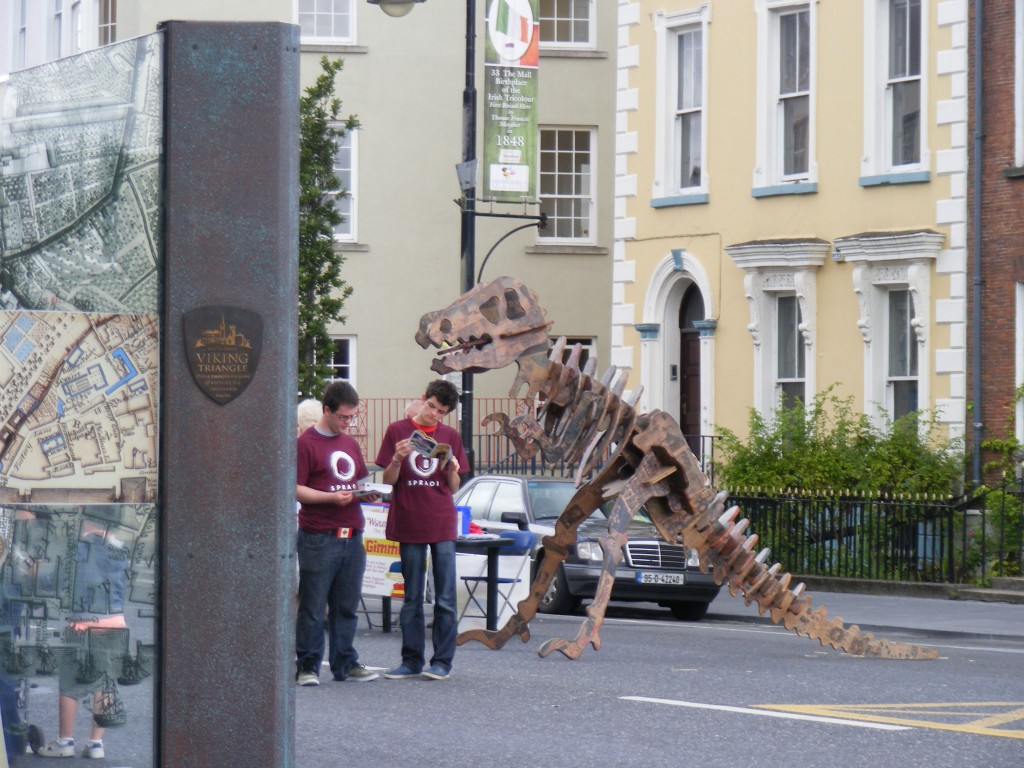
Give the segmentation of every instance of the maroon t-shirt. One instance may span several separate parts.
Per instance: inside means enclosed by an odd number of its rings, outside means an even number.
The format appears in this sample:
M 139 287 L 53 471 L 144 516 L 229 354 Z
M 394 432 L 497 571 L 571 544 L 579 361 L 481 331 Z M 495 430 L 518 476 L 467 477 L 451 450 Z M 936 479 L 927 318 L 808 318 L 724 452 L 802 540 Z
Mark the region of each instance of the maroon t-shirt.
M 458 534 L 455 506 L 447 479 L 447 467 L 441 467 L 437 459 L 428 459 L 413 451 L 399 467 L 399 477 L 394 485 L 386 527 L 387 539 L 403 543 L 434 543 L 454 540 Z M 394 456 L 396 444 L 410 436 L 416 428 L 409 418 L 389 424 L 376 459 L 378 466 L 387 467 Z M 439 443 L 452 445 L 452 454 L 464 470 L 468 465 L 459 433 L 448 425 L 438 424 L 432 436 Z
M 299 436 L 297 444 L 297 484 L 321 491 L 353 490 L 369 474 L 358 443 L 348 434 L 325 435 L 311 427 Z M 328 532 L 340 527 L 349 527 L 359 531 L 365 527 L 360 500 L 354 497 L 352 502 L 344 506 L 333 504 L 301 504 L 299 511 L 299 528 L 313 532 Z

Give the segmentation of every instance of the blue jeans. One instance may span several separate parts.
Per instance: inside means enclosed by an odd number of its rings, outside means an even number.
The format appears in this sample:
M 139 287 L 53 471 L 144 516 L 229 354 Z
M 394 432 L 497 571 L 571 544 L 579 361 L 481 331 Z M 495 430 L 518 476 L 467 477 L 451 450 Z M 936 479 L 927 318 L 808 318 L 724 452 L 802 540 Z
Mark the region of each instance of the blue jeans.
M 400 622 L 403 638 L 401 651 L 403 663 L 414 672 L 421 672 L 425 664 L 425 642 L 424 589 L 426 577 L 425 567 L 428 548 L 430 548 L 435 590 L 432 634 L 433 654 L 429 664 L 439 664 L 450 670 L 452 666 L 457 630 L 456 599 L 456 554 L 454 540 L 432 544 L 399 544 L 405 595 L 400 615 Z
M 296 625 L 296 672 L 311 671 L 318 675 L 324 654 L 324 608 L 328 609 L 329 662 L 331 671 L 336 679 L 344 679 L 349 667 L 359 659 L 353 643 L 358 623 L 358 609 L 366 558 L 361 532 L 348 539 L 340 539 L 328 534 L 310 533 L 300 530 L 297 534 L 297 551 L 299 567 L 298 607 Z

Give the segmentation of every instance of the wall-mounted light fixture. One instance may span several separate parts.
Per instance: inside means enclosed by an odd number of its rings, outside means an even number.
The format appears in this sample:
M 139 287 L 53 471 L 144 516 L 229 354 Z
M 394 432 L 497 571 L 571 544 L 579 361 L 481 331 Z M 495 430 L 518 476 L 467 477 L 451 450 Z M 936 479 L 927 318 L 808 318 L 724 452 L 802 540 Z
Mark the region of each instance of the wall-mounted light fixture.
M 425 0 L 367 0 L 371 4 L 379 5 L 382 11 L 388 15 L 394 17 L 401 17 L 407 15 L 413 8 L 415 4 L 425 2 Z

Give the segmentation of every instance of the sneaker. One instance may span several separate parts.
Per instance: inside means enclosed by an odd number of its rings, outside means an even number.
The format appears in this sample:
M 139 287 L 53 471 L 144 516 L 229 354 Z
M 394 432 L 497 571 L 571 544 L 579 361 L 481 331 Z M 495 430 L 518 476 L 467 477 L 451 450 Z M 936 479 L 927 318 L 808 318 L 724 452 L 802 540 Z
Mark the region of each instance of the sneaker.
M 300 686 L 319 686 L 319 676 L 314 672 L 306 670 L 298 673 L 297 678 L 297 684 Z
M 444 666 L 438 663 L 434 663 L 426 670 L 422 672 L 422 676 L 429 679 L 438 680 L 447 680 L 450 675 L 450 670 Z
M 420 677 L 420 672 L 415 671 L 404 663 L 403 664 L 384 673 L 383 677 L 387 679 L 404 679 Z
M 367 682 L 375 680 L 379 678 L 379 674 L 369 669 L 359 662 L 355 662 L 349 667 L 343 680 L 358 682 Z
M 74 740 L 70 739 L 65 742 L 58 739 L 54 739 L 37 751 L 36 754 L 45 757 L 75 757 L 75 749 Z
M 105 757 L 104 747 L 102 741 L 88 741 L 82 752 L 82 758 L 100 759 L 104 759 Z

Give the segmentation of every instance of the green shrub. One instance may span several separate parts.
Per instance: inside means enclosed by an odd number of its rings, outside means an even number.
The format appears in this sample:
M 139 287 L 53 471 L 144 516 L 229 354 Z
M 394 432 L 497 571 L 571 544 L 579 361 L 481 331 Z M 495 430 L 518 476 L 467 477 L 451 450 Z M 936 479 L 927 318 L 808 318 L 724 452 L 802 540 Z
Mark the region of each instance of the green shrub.
M 938 439 L 939 425 L 934 415 L 918 411 L 894 421 L 886 417 L 882 428 L 876 427 L 866 415 L 852 410 L 852 397 L 839 398 L 831 387 L 816 395 L 809 407 L 799 402 L 794 407 L 777 409 L 767 418 L 751 408 L 748 421 L 748 437 L 744 440 L 726 428 L 719 429 L 721 461 L 715 470 L 721 486 L 730 489 L 799 489 L 806 492 L 842 494 L 857 492 L 947 497 L 959 493 L 963 474 L 962 450 L 958 444 Z

